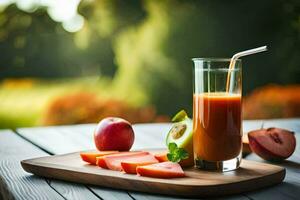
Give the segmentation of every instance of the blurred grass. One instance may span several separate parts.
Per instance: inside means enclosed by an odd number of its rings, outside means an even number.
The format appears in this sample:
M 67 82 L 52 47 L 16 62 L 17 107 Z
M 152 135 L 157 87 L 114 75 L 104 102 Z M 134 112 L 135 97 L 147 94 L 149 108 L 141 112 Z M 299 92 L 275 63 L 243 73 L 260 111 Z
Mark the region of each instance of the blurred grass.
M 91 92 L 102 98 L 118 97 L 118 94 L 114 92 L 113 85 L 109 79 L 99 79 L 99 77 L 87 77 L 85 78 L 49 80 L 31 79 L 7 79 L 1 82 L 0 87 L 0 129 L 9 128 L 14 129 L 18 127 L 24 127 L 41 125 L 41 119 L 44 114 L 45 109 L 50 102 L 52 100 L 56 97 L 67 94 L 82 91 L 87 92 Z M 140 104 L 143 102 L 137 102 L 132 97 L 129 103 Z

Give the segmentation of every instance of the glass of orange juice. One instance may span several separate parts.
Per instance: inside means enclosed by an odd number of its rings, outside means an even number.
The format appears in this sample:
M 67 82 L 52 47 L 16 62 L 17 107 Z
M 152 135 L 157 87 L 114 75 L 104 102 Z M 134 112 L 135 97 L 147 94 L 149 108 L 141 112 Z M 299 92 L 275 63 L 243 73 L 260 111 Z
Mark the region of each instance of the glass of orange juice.
M 193 138 L 195 166 L 198 168 L 208 170 L 227 171 L 237 169 L 241 163 L 242 145 L 242 62 L 238 59 L 234 64 L 234 68 L 229 71 L 230 59 L 220 58 L 194 58 L 194 83 L 193 106 Z

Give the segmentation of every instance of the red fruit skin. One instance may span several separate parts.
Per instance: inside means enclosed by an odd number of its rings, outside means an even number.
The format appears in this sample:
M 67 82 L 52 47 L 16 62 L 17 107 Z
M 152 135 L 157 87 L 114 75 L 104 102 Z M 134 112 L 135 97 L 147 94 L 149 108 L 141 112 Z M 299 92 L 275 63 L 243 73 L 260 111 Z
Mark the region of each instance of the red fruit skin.
M 94 138 L 95 144 L 97 149 L 101 151 L 109 151 L 113 150 L 122 151 L 129 151 L 132 146 L 134 142 L 134 132 L 132 127 L 130 123 L 124 119 L 118 118 L 109 117 L 104 119 L 100 121 L 95 130 L 94 134 Z
M 293 132 L 284 129 L 276 128 L 269 128 L 267 129 L 263 129 L 252 131 L 248 133 L 249 143 L 249 145 L 252 151 L 262 158 L 266 160 L 273 161 L 281 161 L 285 159 L 286 159 L 292 155 L 295 149 L 296 145 L 296 139 L 293 133 Z M 272 134 L 275 134 L 273 133 L 277 134 L 280 140 L 279 145 L 278 142 L 273 141 L 270 139 Z M 265 139 L 265 137 L 270 137 L 269 139 Z M 284 147 L 288 146 L 288 148 L 284 148 Z
M 138 175 L 143 176 L 157 178 L 164 178 L 168 179 L 169 178 L 176 178 L 185 177 L 185 174 L 181 167 L 178 163 L 166 162 L 162 162 L 164 163 L 151 164 L 153 165 L 138 166 L 136 170 Z
M 102 156 L 106 155 L 110 155 L 119 152 L 117 151 L 101 151 L 103 152 L 95 151 L 89 151 L 85 152 L 80 152 L 81 159 L 84 161 L 90 163 L 88 164 L 96 165 L 96 158 Z

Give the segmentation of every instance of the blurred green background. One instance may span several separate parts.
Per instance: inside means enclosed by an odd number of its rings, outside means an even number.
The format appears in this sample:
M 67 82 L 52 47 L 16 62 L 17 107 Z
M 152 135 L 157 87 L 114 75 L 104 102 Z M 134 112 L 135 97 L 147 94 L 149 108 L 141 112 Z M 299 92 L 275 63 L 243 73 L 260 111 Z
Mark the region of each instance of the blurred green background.
M 180 109 L 185 108 L 191 115 L 192 109 L 192 75 L 193 65 L 191 57 L 230 57 L 236 52 L 268 44 L 269 52 L 243 58 L 243 94 L 249 96 L 247 109 L 255 113 L 245 113 L 245 118 L 288 117 L 296 117 L 300 115 L 300 99 L 299 95 L 300 73 L 300 0 L 231 1 L 187 0 L 96 0 L 1 0 L 0 9 L 0 128 L 12 128 L 27 126 L 84 123 L 95 122 L 106 116 L 112 115 L 121 116 L 133 122 L 148 122 L 165 121 Z M 269 109 L 271 114 L 260 114 L 259 110 L 274 100 L 273 95 L 283 90 L 286 92 L 287 100 L 274 101 Z M 254 90 L 254 96 L 258 93 L 255 89 L 270 84 L 278 84 L 263 89 L 270 91 L 271 97 L 257 96 L 250 98 Z M 251 108 L 255 103 L 258 114 Z M 286 111 L 287 105 L 290 110 L 292 105 L 293 113 Z M 293 88 L 285 88 L 292 84 Z M 260 102 L 266 103 L 260 106 Z

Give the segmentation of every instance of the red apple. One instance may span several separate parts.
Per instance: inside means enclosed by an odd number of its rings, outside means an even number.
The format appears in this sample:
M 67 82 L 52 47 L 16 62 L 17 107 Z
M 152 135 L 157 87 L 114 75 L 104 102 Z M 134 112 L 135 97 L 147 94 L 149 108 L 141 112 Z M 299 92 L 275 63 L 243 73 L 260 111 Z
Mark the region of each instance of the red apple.
M 249 143 L 251 150 L 264 159 L 269 160 L 278 161 L 283 160 L 291 156 L 295 150 L 296 144 L 296 139 L 293 132 L 292 132 L 288 130 L 277 128 L 270 128 L 266 129 L 263 129 L 252 131 L 248 133 Z
M 94 133 L 94 138 L 95 144 L 98 150 L 103 151 L 129 151 L 133 144 L 134 140 L 134 132 L 132 127 L 130 123 L 122 118 L 110 117 L 109 118 L 105 118 L 99 122 L 96 129 Z

